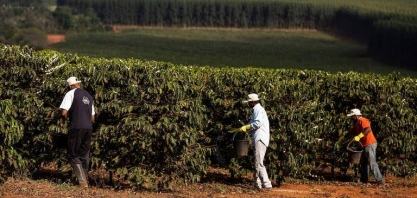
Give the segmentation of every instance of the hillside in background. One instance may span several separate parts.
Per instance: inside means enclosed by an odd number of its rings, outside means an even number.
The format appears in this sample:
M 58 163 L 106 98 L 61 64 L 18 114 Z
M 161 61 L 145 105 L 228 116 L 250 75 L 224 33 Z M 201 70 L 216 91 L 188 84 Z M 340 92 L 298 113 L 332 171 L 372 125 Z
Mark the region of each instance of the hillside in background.
M 73 0 L 62 0 L 56 1 L 50 0 L 22 1 L 2 0 L 0 12 L 1 18 L 0 42 L 7 44 L 29 45 L 38 49 L 43 49 L 52 42 L 47 41 L 49 34 L 66 34 L 92 32 L 102 32 L 110 29 L 102 25 L 125 25 L 163 27 L 235 28 L 246 29 L 252 28 L 275 29 L 313 29 L 337 35 L 366 45 L 366 54 L 361 56 L 379 61 L 396 68 L 400 67 L 411 70 L 417 69 L 417 15 L 409 10 L 417 6 L 416 3 L 404 0 L 399 1 L 394 4 L 388 1 L 383 2 L 371 0 L 364 3 L 357 1 L 333 1 L 323 0 L 311 2 L 306 1 L 274 0 L 255 1 L 251 0 L 239 1 L 234 0 L 228 1 L 217 0 L 205 1 L 185 1 L 149 0 L 140 1 L 134 0 L 123 0 L 119 1 L 111 0 L 87 0 L 83 1 Z M 158 56 L 155 60 L 162 60 Z M 95 54 L 101 54 L 100 50 Z
M 70 8 L 64 6 L 57 8 L 53 1 L 49 0 L 44 1 L 40 0 L 33 0 L 29 1 L 25 0 L 0 0 L 0 43 L 16 45 L 28 45 L 41 50 L 47 46 L 47 34 L 67 33 L 77 31 L 77 32 L 94 31 L 103 31 L 104 27 L 100 21 L 95 15 L 94 12 L 86 13 L 76 13 Z
M 58 6 L 68 6 L 81 13 L 87 13 L 94 12 L 103 23 L 109 25 L 126 25 L 168 27 L 240 28 L 294 29 L 313 29 L 337 34 L 367 45 L 367 50 L 371 58 L 381 61 L 391 65 L 413 70 L 417 70 L 417 59 L 415 55 L 417 51 L 417 13 L 410 11 L 417 8 L 417 3 L 405 0 L 400 0 L 395 2 L 370 0 L 365 2 L 361 1 L 347 1 L 339 0 L 335 1 L 325 0 L 309 2 L 305 1 L 275 0 L 212 0 L 208 1 L 202 0 L 185 0 L 181 1 L 161 0 L 87 0 L 83 1 L 73 0 L 58 1 Z
M 396 68 L 371 59 L 367 52 L 366 46 L 315 30 L 253 29 L 207 28 L 177 28 L 139 27 L 118 27 L 119 31 L 113 32 L 67 34 L 67 41 L 48 46 L 48 48 L 62 52 L 77 54 L 81 56 L 111 58 L 130 58 L 144 60 L 154 60 L 186 65 L 221 67 L 229 66 L 238 68 L 247 67 L 309 69 L 333 72 L 344 72 L 353 71 L 367 73 L 389 74 L 396 71 L 406 76 L 417 77 L 417 73 L 411 70 Z

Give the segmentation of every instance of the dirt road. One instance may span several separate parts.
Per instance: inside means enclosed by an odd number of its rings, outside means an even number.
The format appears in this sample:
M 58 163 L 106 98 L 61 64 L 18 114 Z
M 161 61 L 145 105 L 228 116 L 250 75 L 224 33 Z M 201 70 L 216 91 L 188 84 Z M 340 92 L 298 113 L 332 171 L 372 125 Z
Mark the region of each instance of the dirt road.
M 113 188 L 93 187 L 86 189 L 80 189 L 71 184 L 58 184 L 45 180 L 40 180 L 36 181 L 30 180 L 18 180 L 9 178 L 6 183 L 0 187 L 0 197 L 7 198 L 22 198 L 41 197 L 45 198 L 54 197 L 130 197 L 156 197 L 160 198 L 167 197 L 285 197 L 292 197 L 296 198 L 307 197 L 338 197 L 345 198 L 370 197 L 375 198 L 398 197 L 417 197 L 416 179 L 398 179 L 394 182 L 392 181 L 383 186 L 378 186 L 374 184 L 361 184 L 349 182 L 344 183 L 340 182 L 332 182 L 304 184 L 284 183 L 279 187 L 274 187 L 272 191 L 265 192 L 261 192 L 250 189 L 250 184 L 233 184 L 211 183 L 194 184 L 186 187 L 181 187 L 172 191 L 162 192 L 139 191 L 127 190 L 117 190 Z

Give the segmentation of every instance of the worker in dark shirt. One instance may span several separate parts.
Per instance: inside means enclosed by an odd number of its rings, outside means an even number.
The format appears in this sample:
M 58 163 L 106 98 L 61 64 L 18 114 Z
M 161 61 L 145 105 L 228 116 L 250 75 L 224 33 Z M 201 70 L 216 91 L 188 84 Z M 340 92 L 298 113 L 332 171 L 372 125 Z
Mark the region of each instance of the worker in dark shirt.
M 89 164 L 89 159 L 92 134 L 92 123 L 95 117 L 94 103 L 93 98 L 88 92 L 80 88 L 80 81 L 75 77 L 70 77 L 67 81 L 70 91 L 67 92 L 60 106 L 62 116 L 65 118 L 69 118 L 68 141 L 67 150 L 67 156 L 80 187 L 88 188 L 87 175 Z

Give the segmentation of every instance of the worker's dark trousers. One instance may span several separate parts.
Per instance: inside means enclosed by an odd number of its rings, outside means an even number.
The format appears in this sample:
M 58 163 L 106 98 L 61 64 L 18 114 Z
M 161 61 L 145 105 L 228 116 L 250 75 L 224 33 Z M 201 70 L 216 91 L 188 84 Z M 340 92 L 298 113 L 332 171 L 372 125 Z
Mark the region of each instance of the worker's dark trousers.
M 88 170 L 89 166 L 89 158 L 90 150 L 92 135 L 92 130 L 90 129 L 70 129 L 68 135 L 68 142 L 67 155 L 68 161 L 72 164 L 82 164 L 83 169 Z

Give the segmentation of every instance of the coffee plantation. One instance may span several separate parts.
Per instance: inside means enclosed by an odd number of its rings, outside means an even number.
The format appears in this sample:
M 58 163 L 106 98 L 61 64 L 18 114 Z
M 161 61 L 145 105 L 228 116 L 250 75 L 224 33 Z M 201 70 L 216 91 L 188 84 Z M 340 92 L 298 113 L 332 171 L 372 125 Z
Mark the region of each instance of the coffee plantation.
M 339 145 L 335 145 L 336 141 L 346 133 L 351 123 L 346 114 L 352 108 L 360 108 L 364 115 L 370 119 L 379 144 L 377 152 L 378 161 L 383 173 L 398 176 L 414 176 L 416 172 L 416 137 L 417 119 L 416 112 L 417 96 L 416 79 L 405 77 L 395 73 L 386 76 L 374 74 L 349 73 L 333 73 L 309 70 L 245 68 L 218 68 L 175 65 L 171 63 L 130 59 L 111 59 L 83 57 L 46 50 L 38 51 L 29 47 L 0 45 L 0 115 L 1 181 L 11 176 L 24 177 L 32 175 L 44 164 L 52 163 L 65 164 L 65 150 L 52 146 L 51 133 L 67 133 L 67 122 L 60 117 L 58 106 L 66 91 L 65 80 L 70 76 L 77 76 L 82 82 L 82 87 L 94 95 L 97 116 L 94 125 L 91 170 L 104 169 L 119 176 L 120 180 L 129 181 L 133 187 L 160 188 L 171 188 L 174 184 L 199 182 L 213 164 L 229 168 L 232 174 L 239 175 L 250 169 L 251 157 L 236 158 L 231 141 L 233 135 L 227 131 L 240 125 L 238 120 L 248 121 L 250 110 L 242 102 L 248 93 L 258 93 L 269 116 L 271 127 L 271 144 L 266 155 L 266 163 L 271 179 L 276 181 L 284 177 L 304 178 L 315 171 L 331 167 L 337 170 L 346 170 L 347 163 L 346 144 L 349 138 Z

